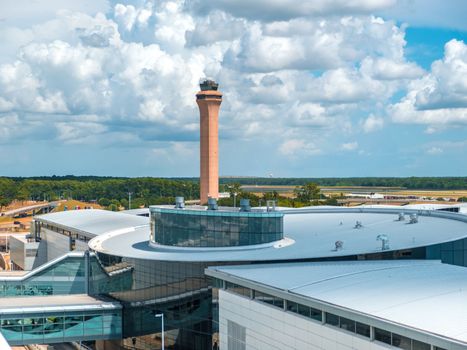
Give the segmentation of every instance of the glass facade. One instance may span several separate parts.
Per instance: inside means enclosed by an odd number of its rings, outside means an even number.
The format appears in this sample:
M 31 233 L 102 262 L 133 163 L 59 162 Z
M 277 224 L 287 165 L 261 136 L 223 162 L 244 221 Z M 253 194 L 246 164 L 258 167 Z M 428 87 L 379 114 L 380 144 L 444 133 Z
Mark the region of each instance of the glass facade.
M 394 333 L 389 332 L 389 331 L 381 329 L 374 327 L 375 340 L 391 345 L 397 348 L 409 350 L 430 350 L 432 345 L 413 339 Z
M 124 265 L 132 267 L 132 283 L 125 282 L 126 290 L 108 293 L 123 305 L 123 341 L 124 345 L 132 348 L 134 342 L 135 349 L 160 349 L 161 343 L 161 320 L 154 315 L 164 313 L 165 331 L 165 347 L 176 350 L 203 350 L 212 348 L 212 339 L 216 328 L 213 324 L 213 300 L 211 282 L 204 274 L 204 269 L 210 265 L 223 265 L 223 263 L 215 262 L 206 263 L 202 262 L 174 262 L 124 258 L 106 254 L 98 253 L 99 262 L 107 269 L 111 269 Z
M 85 259 L 82 257 L 68 257 L 58 262 L 35 274 L 20 281 L 9 278 L 0 280 L 0 297 L 16 296 L 47 295 L 57 295 L 80 294 L 86 293 L 85 278 Z
M 221 210 L 204 210 L 172 209 L 156 207 L 151 207 L 151 241 L 162 245 L 188 247 L 220 247 L 241 246 L 267 243 L 283 239 L 283 213 L 262 211 L 254 212 L 227 211 Z
M 0 280 L 0 297 L 23 296 L 67 295 L 72 294 L 84 294 L 88 292 L 92 295 L 104 294 L 110 292 L 124 290 L 131 288 L 132 280 L 132 268 L 126 264 L 114 265 L 111 269 L 105 268 L 93 253 L 89 258 L 89 289 L 87 289 L 86 258 L 84 252 L 82 256 L 67 256 L 63 259 L 58 261 L 43 269 L 21 279 L 6 277 Z
M 15 345 L 66 342 L 78 340 L 117 339 L 121 337 L 122 325 L 122 319 L 121 310 L 90 310 L 88 311 L 74 311 L 47 313 L 48 314 L 40 313 L 35 314 L 31 313 L 21 317 L 8 315 L 1 315 L 0 324 L 0 331 L 10 345 Z
M 460 239 L 460 240 L 438 244 L 426 247 L 426 259 L 438 259 L 447 264 L 451 264 L 461 266 L 467 266 L 467 239 Z

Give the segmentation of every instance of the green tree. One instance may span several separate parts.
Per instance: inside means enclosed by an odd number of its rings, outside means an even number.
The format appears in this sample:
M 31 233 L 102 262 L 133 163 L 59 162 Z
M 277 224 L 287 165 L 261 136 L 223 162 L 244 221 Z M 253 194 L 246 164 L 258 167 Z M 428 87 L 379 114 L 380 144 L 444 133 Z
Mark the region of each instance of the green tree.
M 107 198 L 101 198 L 98 200 L 98 204 L 104 207 L 106 207 L 110 205 L 110 200 Z
M 321 195 L 320 190 L 317 184 L 312 182 L 310 182 L 302 186 L 297 186 L 294 191 L 294 194 L 297 199 L 302 202 L 309 202 L 313 200 L 317 200 L 321 198 Z

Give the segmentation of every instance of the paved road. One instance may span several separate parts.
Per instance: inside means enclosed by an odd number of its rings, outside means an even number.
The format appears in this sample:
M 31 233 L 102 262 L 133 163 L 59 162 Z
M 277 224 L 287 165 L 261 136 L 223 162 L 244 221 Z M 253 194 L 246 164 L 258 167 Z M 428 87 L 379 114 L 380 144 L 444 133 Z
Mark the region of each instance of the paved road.
M 22 213 L 31 211 L 36 209 L 40 209 L 52 206 L 57 206 L 59 202 L 57 201 L 53 201 L 55 202 L 48 202 L 32 205 L 19 208 L 3 212 L 4 217 L 5 216 L 13 216 Z

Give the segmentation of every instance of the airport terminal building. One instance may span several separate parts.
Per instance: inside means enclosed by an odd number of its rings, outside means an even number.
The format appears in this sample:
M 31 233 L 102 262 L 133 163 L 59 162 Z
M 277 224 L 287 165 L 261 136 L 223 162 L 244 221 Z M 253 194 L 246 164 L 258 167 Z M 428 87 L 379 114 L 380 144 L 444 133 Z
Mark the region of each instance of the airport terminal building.
M 89 209 L 58 212 L 34 217 L 29 239 L 14 242 L 11 254 L 13 266 L 24 271 L 13 271 L 0 274 L 0 347 L 6 350 L 8 345 L 50 344 L 83 340 L 98 350 L 144 350 L 155 349 L 190 350 L 303 349 L 339 350 L 344 349 L 369 349 L 452 350 L 467 349 L 466 317 L 467 215 L 425 207 L 336 207 L 278 208 L 272 203 L 260 208 L 251 208 L 245 199 L 238 208 L 217 207 L 218 185 L 218 113 L 222 98 L 217 83 L 207 80 L 202 82 L 196 98 L 200 111 L 200 206 L 186 206 L 180 197 L 174 205 L 120 212 Z
M 464 269 L 446 264 L 467 265 L 467 215 L 442 211 L 395 208 L 360 208 L 316 207 L 293 209 L 269 207 L 251 209 L 245 201 L 240 208 L 218 208 L 214 200 L 207 206 L 185 207 L 180 199 L 174 206 L 154 206 L 149 208 L 149 217 L 101 210 L 79 210 L 48 214 L 35 218 L 32 233 L 39 245 L 37 258 L 41 265 L 31 271 L 1 276 L 0 285 L 3 301 L 12 308 L 8 313 L 0 312 L 1 332 L 11 345 L 82 340 L 94 340 L 98 349 L 156 349 L 162 346 L 162 324 L 159 315 L 164 314 L 164 340 L 166 349 L 258 349 L 275 347 L 259 346 L 270 331 L 265 331 L 264 318 L 287 320 L 288 328 L 305 321 L 301 331 L 293 334 L 294 346 L 287 340 L 287 347 L 298 349 L 380 349 L 390 346 L 407 349 L 465 349 L 467 345 L 463 337 L 416 321 L 404 323 L 403 311 L 388 318 L 364 307 L 364 302 L 346 302 L 330 292 L 342 285 L 360 285 L 362 276 L 380 276 L 375 282 L 340 295 L 376 294 L 386 305 L 399 302 L 391 287 L 395 280 L 388 271 L 413 271 L 414 275 L 401 273 L 397 286 L 403 292 L 406 280 L 421 279 L 434 288 L 444 284 L 442 273 L 432 275 L 426 272 L 437 267 L 462 275 Z M 428 313 L 450 316 L 448 298 L 424 305 Z M 335 331 L 366 345 L 348 346 L 348 341 L 326 344 L 323 330 L 329 330 L 328 339 L 333 339 Z M 42 305 L 42 310 L 22 310 L 22 299 L 26 297 Z M 425 284 L 411 284 L 406 290 L 413 293 L 426 292 Z M 427 319 L 410 302 L 408 309 L 412 318 Z M 464 281 L 451 279 L 449 287 L 463 288 Z M 305 333 L 315 334 L 314 338 L 299 341 Z M 310 286 L 305 293 L 297 293 L 301 285 Z M 399 346 L 397 335 L 409 338 Z M 244 310 L 240 319 L 231 310 Z M 76 309 L 93 311 L 76 315 Z M 345 322 L 350 322 L 353 334 L 349 333 Z M 439 310 L 433 305 L 446 305 Z M 62 306 L 60 299 L 67 294 Z

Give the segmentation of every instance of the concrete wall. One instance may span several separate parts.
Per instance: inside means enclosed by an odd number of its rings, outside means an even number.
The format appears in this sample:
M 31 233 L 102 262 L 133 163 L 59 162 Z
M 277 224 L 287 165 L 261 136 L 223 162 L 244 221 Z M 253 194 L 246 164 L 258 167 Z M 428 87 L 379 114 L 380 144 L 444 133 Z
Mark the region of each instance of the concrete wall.
M 35 242 L 29 242 L 23 237 L 16 237 L 12 235 L 9 242 L 10 248 L 10 258 L 11 262 L 15 264 L 24 270 L 28 271 L 33 269 L 34 261 L 35 263 L 36 256 L 31 254 L 37 253 L 39 243 Z
M 219 290 L 220 350 L 228 350 L 227 324 L 229 320 L 234 322 L 246 328 L 246 349 L 259 350 L 280 349 L 309 350 L 380 350 L 394 348 L 384 344 L 372 341 L 367 338 L 359 336 L 313 320 L 305 318 L 290 312 L 286 312 L 276 307 L 233 294 L 224 290 Z
M 70 251 L 70 238 L 67 236 L 61 234 L 54 231 L 49 230 L 42 227 L 41 232 L 42 242 L 46 241 L 47 249 L 46 247 L 47 253 L 47 261 L 52 260 L 65 254 Z
M 41 240 L 39 244 L 38 253 L 36 259 L 35 258 L 33 269 L 47 262 L 63 255 L 70 251 L 70 239 L 69 237 L 43 227 L 41 229 Z M 88 249 L 88 243 L 76 239 L 75 244 L 75 251 L 84 251 Z

